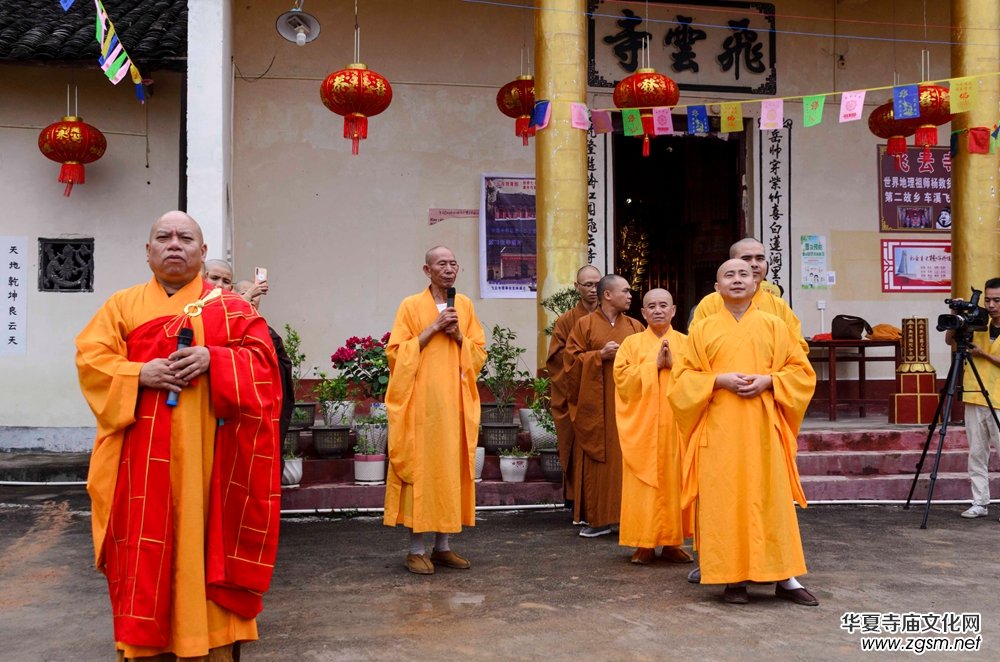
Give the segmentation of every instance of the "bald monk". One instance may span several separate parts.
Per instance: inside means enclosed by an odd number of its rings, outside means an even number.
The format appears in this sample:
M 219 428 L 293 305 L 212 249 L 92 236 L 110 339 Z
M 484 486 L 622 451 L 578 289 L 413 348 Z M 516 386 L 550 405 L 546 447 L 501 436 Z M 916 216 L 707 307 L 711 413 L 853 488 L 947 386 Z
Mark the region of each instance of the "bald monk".
M 227 261 L 220 259 L 209 259 L 204 262 L 203 273 L 203 278 L 213 285 L 221 288 L 226 291 L 233 291 L 234 287 L 234 273 L 232 267 Z
M 96 565 L 108 578 L 118 660 L 155 656 L 220 660 L 239 658 L 239 642 L 257 639 L 256 615 L 262 610 L 262 594 L 268 589 L 277 548 L 280 502 L 278 417 L 282 401 L 276 356 L 264 321 L 242 298 L 217 288 L 200 278 L 206 249 L 199 225 L 186 213 L 175 211 L 161 216 L 152 226 L 145 253 L 153 276 L 149 282 L 119 291 L 106 302 L 76 339 L 80 386 L 97 420 L 97 435 L 88 475 Z M 182 329 L 193 329 L 193 345 L 178 350 L 178 335 Z M 169 406 L 169 394 L 178 394 L 177 406 Z
M 753 306 L 754 280 L 748 264 L 740 259 L 730 259 L 718 269 L 716 289 L 724 301 L 724 309 L 691 325 L 687 351 L 675 358 L 674 381 L 668 396 L 683 438 L 682 507 L 696 507 L 696 540 L 703 584 L 724 584 L 723 601 L 738 604 L 748 603 L 747 582 L 777 582 L 776 596 L 814 607 L 819 601 L 794 578 L 806 571 L 794 502 L 807 507 L 795 463 L 797 433 L 816 384 L 815 374 L 795 336 L 784 321 Z
M 641 313 L 648 326 L 645 331 L 624 338 L 614 360 L 615 410 L 623 462 L 621 517 L 619 540 L 621 546 L 637 548 L 630 561 L 636 564 L 650 564 L 655 558 L 655 547 L 662 546 L 661 559 L 677 563 L 690 563 L 694 558 L 680 547 L 691 534 L 691 512 L 682 514 L 680 503 L 680 464 L 682 455 L 676 428 L 667 398 L 675 356 L 684 351 L 687 337 L 670 326 L 676 310 L 670 293 L 663 289 L 652 289 L 644 295 Z
M 448 303 L 448 289 L 454 286 L 460 268 L 453 252 L 442 245 L 427 251 L 423 271 L 431 283 L 421 293 L 405 298 L 398 309 L 386 350 L 390 371 L 386 400 L 389 423 L 389 463 L 384 506 L 384 524 L 391 527 L 400 524 L 410 529 L 410 549 L 404 565 L 414 574 L 433 574 L 435 565 L 458 569 L 470 569 L 471 563 L 450 549 L 449 533 L 460 533 L 462 526 L 475 526 L 474 467 L 480 417 L 477 377 L 485 361 L 485 335 L 469 298 L 459 293 L 451 307 Z M 433 552 L 427 556 L 423 533 L 435 532 Z
M 582 503 L 580 492 L 581 485 L 576 478 L 582 469 L 582 452 L 573 453 L 574 441 L 572 424 L 569 413 L 564 373 L 565 367 L 563 354 L 568 337 L 578 319 L 594 311 L 598 306 L 597 285 L 602 275 L 597 268 L 587 265 L 578 270 L 574 286 L 579 296 L 579 301 L 574 307 L 560 316 L 555 322 L 546 360 L 546 368 L 551 381 L 551 392 L 550 409 L 556 429 L 560 462 L 563 468 L 564 484 L 564 498 L 573 503 L 573 524 L 581 523 L 580 510 Z
M 796 337 L 804 352 L 808 355 L 810 349 L 801 332 L 801 322 L 785 301 L 781 297 L 779 288 L 764 279 L 767 273 L 767 263 L 765 249 L 762 243 L 751 237 L 747 237 L 735 242 L 730 249 L 730 258 L 745 260 L 751 271 L 756 290 L 753 294 L 752 303 L 761 310 L 773 314 L 785 321 Z M 695 310 L 691 321 L 698 321 L 719 311 L 724 307 L 720 294 L 716 291 L 705 296 Z
M 565 383 L 574 436 L 574 453 L 580 453 L 578 481 L 581 506 L 577 517 L 589 523 L 580 532 L 580 536 L 590 538 L 611 534 L 611 525 L 619 521 L 621 508 L 622 472 L 622 456 L 615 416 L 615 389 L 613 375 L 614 360 L 620 344 L 630 335 L 642 332 L 644 327 L 640 322 L 624 314 L 630 308 L 631 290 L 628 281 L 614 274 L 608 274 L 599 281 L 597 291 L 599 306 L 595 311 L 578 320 L 568 338 L 565 351 Z

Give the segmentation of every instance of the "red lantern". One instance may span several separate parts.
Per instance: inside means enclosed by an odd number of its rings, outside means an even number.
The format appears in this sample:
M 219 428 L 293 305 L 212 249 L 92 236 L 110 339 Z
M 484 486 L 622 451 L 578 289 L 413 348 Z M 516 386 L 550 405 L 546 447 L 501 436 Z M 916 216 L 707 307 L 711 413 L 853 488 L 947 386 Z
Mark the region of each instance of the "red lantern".
M 915 119 L 898 120 L 894 119 L 894 103 L 890 101 L 874 109 L 869 116 L 868 123 L 870 131 L 877 136 L 887 140 L 887 153 L 894 156 L 898 167 L 900 157 L 906 153 L 906 137 L 913 135 L 916 129 Z
M 653 68 L 641 68 L 635 73 L 625 78 L 616 85 L 613 97 L 616 108 L 639 108 L 641 114 L 643 129 L 643 156 L 649 156 L 649 136 L 654 134 L 652 111 L 653 107 L 675 106 L 679 99 L 679 90 L 677 85 L 671 78 L 655 72 Z
M 382 75 L 367 69 L 366 64 L 354 63 L 343 69 L 330 74 L 321 84 L 320 95 L 325 106 L 332 111 L 344 117 L 344 138 L 352 140 L 352 154 L 356 156 L 359 152 L 359 141 L 367 138 L 368 117 L 381 113 L 391 104 L 392 92 L 390 84 Z
M 925 156 L 929 156 L 929 147 L 938 144 L 937 127 L 952 120 L 953 115 L 949 113 L 950 105 L 950 94 L 948 89 L 935 85 L 919 85 L 920 118 L 912 120 L 917 123 L 914 141 L 915 146 L 923 146 Z
M 534 107 L 534 86 L 533 75 L 523 75 L 508 83 L 501 88 L 497 95 L 496 102 L 499 109 L 504 115 L 515 119 L 515 135 L 522 137 L 524 147 L 529 145 L 529 137 L 535 136 L 535 128 L 530 126 L 530 117 Z
M 74 184 L 85 184 L 85 170 L 84 165 L 96 161 L 104 155 L 107 145 L 104 135 L 96 128 L 83 122 L 81 118 L 73 116 L 64 116 L 61 121 L 52 124 L 43 129 L 38 138 L 38 146 L 43 155 L 52 160 L 63 164 L 57 181 L 67 184 L 63 195 L 70 196 Z

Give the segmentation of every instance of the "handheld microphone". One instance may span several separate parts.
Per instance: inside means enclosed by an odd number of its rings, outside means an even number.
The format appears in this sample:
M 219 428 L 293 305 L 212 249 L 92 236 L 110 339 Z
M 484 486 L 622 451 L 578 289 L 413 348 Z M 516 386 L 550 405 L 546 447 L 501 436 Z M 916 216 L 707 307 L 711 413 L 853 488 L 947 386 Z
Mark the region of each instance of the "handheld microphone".
M 447 307 L 453 308 L 455 304 L 456 291 L 456 287 L 450 287 L 447 291 Z
M 190 347 L 193 341 L 193 329 L 189 328 L 182 328 L 179 333 L 177 344 L 177 350 L 179 350 Z M 172 407 L 177 406 L 179 393 L 171 391 L 167 397 L 166 404 Z

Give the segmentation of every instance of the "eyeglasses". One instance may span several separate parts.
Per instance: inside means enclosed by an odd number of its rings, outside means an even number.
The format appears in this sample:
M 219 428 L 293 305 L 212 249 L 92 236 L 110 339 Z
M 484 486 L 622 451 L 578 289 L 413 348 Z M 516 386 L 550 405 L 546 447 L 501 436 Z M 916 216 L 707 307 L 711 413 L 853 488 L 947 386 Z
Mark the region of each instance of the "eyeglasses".
M 585 289 L 596 289 L 598 283 L 596 282 L 584 283 L 576 282 L 576 285 Z

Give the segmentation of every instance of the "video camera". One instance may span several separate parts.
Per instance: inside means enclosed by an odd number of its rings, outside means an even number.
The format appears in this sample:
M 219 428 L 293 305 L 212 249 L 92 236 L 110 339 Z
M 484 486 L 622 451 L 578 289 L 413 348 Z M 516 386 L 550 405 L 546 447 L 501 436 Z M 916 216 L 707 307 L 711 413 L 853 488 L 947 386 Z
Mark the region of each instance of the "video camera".
M 945 299 L 944 301 L 953 313 L 939 315 L 936 327 L 937 331 L 952 331 L 957 335 L 964 335 L 979 331 L 984 331 L 988 328 L 990 320 L 987 310 L 978 305 L 982 291 L 972 288 L 972 298 L 968 301 L 957 299 Z

